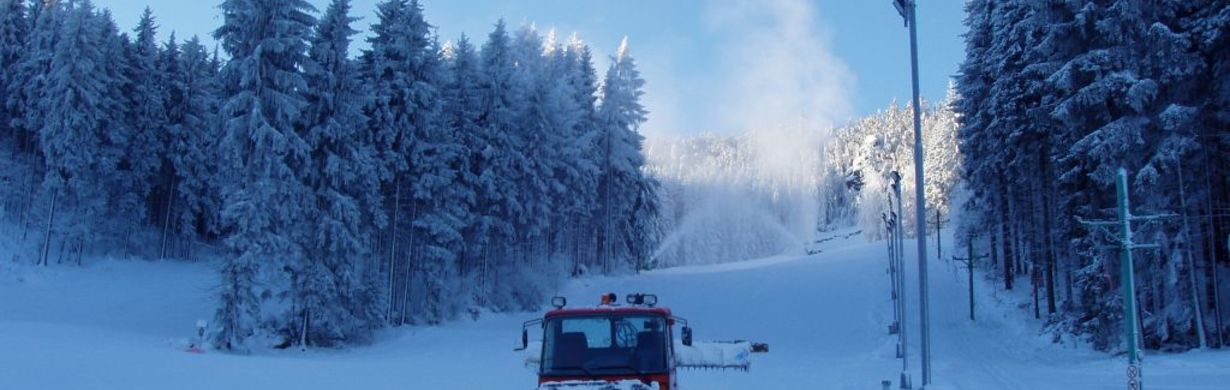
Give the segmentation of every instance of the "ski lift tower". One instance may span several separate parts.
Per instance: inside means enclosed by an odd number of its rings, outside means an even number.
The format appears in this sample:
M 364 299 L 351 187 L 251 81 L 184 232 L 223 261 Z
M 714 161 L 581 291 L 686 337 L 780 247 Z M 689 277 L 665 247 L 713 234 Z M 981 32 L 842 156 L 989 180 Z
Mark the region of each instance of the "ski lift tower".
M 1172 213 L 1152 215 L 1134 215 L 1131 210 L 1127 181 L 1127 170 L 1121 167 L 1116 175 L 1117 220 L 1088 221 L 1078 218 L 1078 222 L 1091 228 L 1106 229 L 1102 231 L 1118 230 L 1111 234 L 1118 245 L 1120 253 L 1120 282 L 1123 298 L 1125 339 L 1128 353 L 1127 384 L 1129 389 L 1138 390 L 1143 388 L 1141 351 L 1140 342 L 1140 326 L 1137 310 L 1133 250 L 1159 248 L 1158 244 L 1142 244 L 1134 242 L 1133 221 L 1151 221 L 1179 217 Z

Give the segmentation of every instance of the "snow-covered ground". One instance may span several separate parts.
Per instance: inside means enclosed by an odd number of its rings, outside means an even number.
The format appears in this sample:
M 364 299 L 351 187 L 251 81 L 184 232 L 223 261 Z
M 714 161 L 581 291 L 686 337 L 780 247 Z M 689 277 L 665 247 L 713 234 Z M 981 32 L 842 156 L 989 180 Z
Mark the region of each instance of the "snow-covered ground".
M 514 351 L 521 321 L 542 314 L 496 315 L 436 327 L 393 330 L 382 333 L 375 345 L 342 351 L 275 351 L 246 356 L 217 353 L 194 354 L 182 352 L 198 318 L 212 318 L 214 273 L 208 265 L 98 260 L 81 269 L 64 266 L 41 269 L 0 265 L 0 389 L 530 389 L 536 386 L 533 369 L 525 366 L 524 356 Z M 891 314 L 883 245 L 855 239 L 828 243 L 822 254 L 806 257 L 783 257 L 714 266 L 676 268 L 635 276 L 576 281 L 560 291 L 574 304 L 588 304 L 604 292 L 653 292 L 677 314 L 690 320 L 698 340 L 747 339 L 769 343 L 772 353 L 754 356 L 750 372 L 684 371 L 679 382 L 689 389 L 879 389 L 881 380 L 896 378 L 902 365 L 894 356 L 894 337 L 885 333 Z M 979 322 L 968 322 L 964 280 L 939 261 L 932 266 L 935 389 L 1125 389 L 1125 360 L 1078 347 L 1052 344 L 1036 332 L 1037 324 L 1019 320 L 1027 313 L 1007 305 L 993 305 L 990 289 L 980 288 Z M 1145 383 L 1150 389 L 1225 389 L 1230 380 L 1230 351 L 1147 356 L 1144 367 Z M 916 337 L 918 302 L 911 302 L 909 327 Z M 920 383 L 915 356 L 910 362 L 916 384 Z

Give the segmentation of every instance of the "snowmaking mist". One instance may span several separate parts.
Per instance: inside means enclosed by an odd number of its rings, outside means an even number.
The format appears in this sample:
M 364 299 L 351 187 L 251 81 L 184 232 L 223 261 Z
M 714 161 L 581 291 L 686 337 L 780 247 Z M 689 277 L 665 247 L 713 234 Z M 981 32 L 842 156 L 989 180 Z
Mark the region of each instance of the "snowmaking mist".
M 733 134 L 688 136 L 651 136 L 646 147 L 652 173 L 661 181 L 666 234 L 655 257 L 660 265 L 707 264 L 801 252 L 816 234 L 823 145 L 836 119 L 845 117 L 850 109 L 846 99 L 850 74 L 844 64 L 831 54 L 826 34 L 818 28 L 818 11 L 813 3 L 801 0 L 750 1 L 710 1 L 707 18 L 711 28 L 729 37 L 723 80 L 714 80 L 727 86 L 719 94 L 723 106 L 710 109 L 730 129 L 745 129 Z

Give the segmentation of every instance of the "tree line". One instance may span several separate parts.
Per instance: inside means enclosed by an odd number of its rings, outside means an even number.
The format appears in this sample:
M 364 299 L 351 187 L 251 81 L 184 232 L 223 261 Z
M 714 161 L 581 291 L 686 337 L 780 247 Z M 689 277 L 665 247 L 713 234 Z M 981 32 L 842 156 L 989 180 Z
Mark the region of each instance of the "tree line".
M 38 244 L 30 263 L 79 262 L 87 255 L 129 255 L 153 258 L 220 258 L 217 314 L 210 329 L 215 347 L 242 351 L 254 345 L 333 346 L 364 342 L 377 328 L 407 324 L 432 324 L 466 315 L 536 307 L 560 278 L 591 273 L 621 273 L 646 268 L 659 236 L 657 182 L 645 175 L 640 129 L 648 113 L 640 101 L 644 84 L 625 39 L 600 81 L 590 50 L 576 35 L 565 41 L 527 25 L 513 32 L 500 20 L 480 48 L 466 36 L 442 44 L 418 0 L 385 0 L 378 5 L 365 50 L 353 55 L 350 48 L 357 33 L 350 0 L 333 0 L 320 16 L 306 0 L 222 1 L 223 24 L 213 34 L 222 51 L 208 49 L 200 39 L 157 41 L 157 22 L 148 8 L 131 35 L 120 31 L 108 10 L 95 8 L 88 0 L 0 0 L 0 179 L 5 218 Z
M 899 206 L 903 213 L 899 218 L 906 235 L 913 237 L 918 222 L 913 212 L 915 205 L 913 158 L 913 106 L 894 103 L 867 117 L 857 119 L 834 131 L 823 150 L 825 166 L 820 199 L 821 218 L 819 224 L 824 231 L 852 225 L 861 228 L 865 237 L 880 239 L 886 237 L 885 221 L 894 219 Z M 954 212 L 954 200 L 959 197 L 963 156 L 956 140 L 957 116 L 952 105 L 956 98 L 955 90 L 950 89 L 946 98 L 935 105 L 923 100 L 922 118 L 926 198 L 924 202 L 929 214 L 926 222 L 929 231 L 935 229 L 935 217 L 938 213 L 940 221 L 948 220 Z M 901 199 L 897 199 L 894 189 L 895 177 L 899 177 Z
M 1224 76 L 1230 67 L 1230 4 L 1224 1 L 1148 1 L 1110 0 L 1068 1 L 972 0 L 966 4 L 966 57 L 957 76 L 958 141 L 965 161 L 963 176 L 970 190 L 963 231 L 991 254 L 987 267 L 997 274 L 1003 289 L 1030 289 L 1034 299 L 1032 310 L 1056 336 L 1074 335 L 1105 351 L 1121 348 L 1123 315 L 1120 291 L 1118 242 L 1077 220 L 1114 219 L 1116 170 L 1126 168 L 1135 214 L 1171 214 L 1175 217 L 1136 225 L 1137 244 L 1158 244 L 1158 248 L 1135 251 L 1139 309 L 1134 318 L 1143 325 L 1143 344 L 1150 349 L 1177 350 L 1226 344 L 1230 332 L 1222 302 L 1226 294 L 1230 203 L 1230 82 Z

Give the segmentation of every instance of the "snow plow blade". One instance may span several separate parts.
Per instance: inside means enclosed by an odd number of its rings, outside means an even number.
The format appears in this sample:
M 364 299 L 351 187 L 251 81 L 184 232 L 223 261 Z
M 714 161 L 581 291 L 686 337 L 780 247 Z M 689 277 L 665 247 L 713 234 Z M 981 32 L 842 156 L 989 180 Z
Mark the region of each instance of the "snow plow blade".
M 768 353 L 768 345 L 763 343 L 757 343 L 746 341 L 707 341 L 703 342 L 696 342 L 689 346 L 676 343 L 675 352 L 677 367 L 688 369 L 715 370 L 729 370 L 746 371 L 750 370 L 750 356 L 754 353 Z

